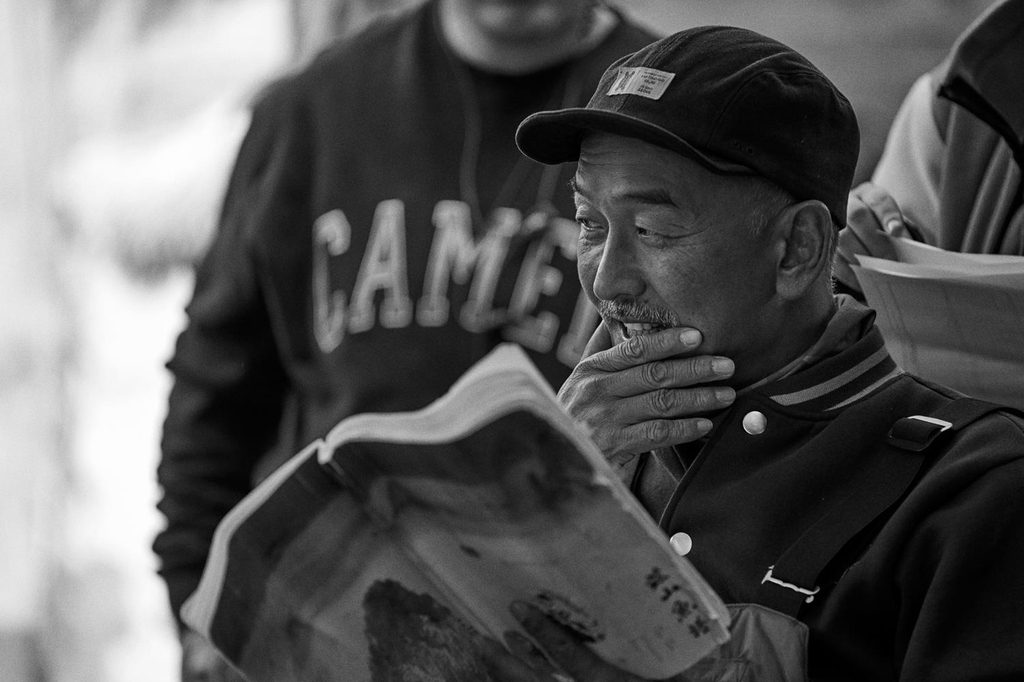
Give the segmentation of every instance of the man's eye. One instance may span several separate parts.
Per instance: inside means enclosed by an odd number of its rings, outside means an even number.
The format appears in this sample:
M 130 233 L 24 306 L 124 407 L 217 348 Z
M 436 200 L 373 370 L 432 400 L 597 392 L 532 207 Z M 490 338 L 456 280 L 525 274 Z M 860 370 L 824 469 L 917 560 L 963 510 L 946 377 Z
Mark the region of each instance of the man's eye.
M 657 223 L 650 228 L 639 225 L 634 226 L 637 236 L 646 240 L 660 240 L 671 241 L 676 238 L 672 229 L 666 227 Z
M 589 231 L 599 229 L 595 222 L 588 218 L 577 216 L 576 221 L 580 226 L 584 230 Z

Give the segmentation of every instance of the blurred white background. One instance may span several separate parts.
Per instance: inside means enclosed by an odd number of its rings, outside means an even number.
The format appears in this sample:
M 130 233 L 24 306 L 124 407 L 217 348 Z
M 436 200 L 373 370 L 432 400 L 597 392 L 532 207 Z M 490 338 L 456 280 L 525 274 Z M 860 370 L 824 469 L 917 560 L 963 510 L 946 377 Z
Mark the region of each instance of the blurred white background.
M 191 290 L 191 264 L 200 257 L 211 234 L 226 176 L 248 122 L 247 101 L 270 78 L 300 63 L 332 36 L 361 26 L 372 13 L 417 0 L 0 0 L 0 673 L 0 682 L 171 682 L 178 679 L 177 642 L 149 545 L 161 522 L 155 510 L 159 431 L 169 379 L 164 369 Z M 662 33 L 702 23 L 740 24 L 772 35 L 807 53 L 848 94 L 861 119 L 864 140 L 858 180 L 870 173 L 901 97 L 917 75 L 939 61 L 955 37 L 991 0 L 622 0 L 619 5 Z

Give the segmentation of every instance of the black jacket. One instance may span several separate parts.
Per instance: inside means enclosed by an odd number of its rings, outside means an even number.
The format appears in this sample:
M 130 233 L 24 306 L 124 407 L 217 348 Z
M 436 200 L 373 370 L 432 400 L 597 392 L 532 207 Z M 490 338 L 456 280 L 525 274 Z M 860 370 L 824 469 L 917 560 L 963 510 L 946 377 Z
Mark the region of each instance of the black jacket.
M 669 535 L 686 532 L 693 547 L 686 556 L 724 600 L 731 605 L 759 605 L 798 618 L 807 629 L 807 671 L 811 680 L 928 682 L 1024 679 L 1024 494 L 1024 419 L 1003 409 L 985 413 L 943 433 L 913 416 L 941 416 L 960 394 L 905 373 L 894 364 L 869 313 L 862 337 L 851 346 L 792 375 L 741 393 L 666 495 L 639 495 Z M 653 480 L 666 455 L 648 459 L 635 476 L 634 485 Z

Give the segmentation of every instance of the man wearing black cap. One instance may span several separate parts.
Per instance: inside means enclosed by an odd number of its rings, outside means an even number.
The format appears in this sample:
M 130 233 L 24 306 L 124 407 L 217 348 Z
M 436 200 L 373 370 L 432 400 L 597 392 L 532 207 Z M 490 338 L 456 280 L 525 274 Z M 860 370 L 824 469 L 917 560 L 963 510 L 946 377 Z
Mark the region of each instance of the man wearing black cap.
M 733 642 L 689 672 L 687 679 L 957 680 L 1024 679 L 1024 456 L 1024 419 L 1000 407 L 970 399 L 902 372 L 889 357 L 870 310 L 848 297 L 833 295 L 831 273 L 836 231 L 845 223 L 847 198 L 858 152 L 858 126 L 848 101 L 816 67 L 784 45 L 740 28 L 702 27 L 668 37 L 610 66 L 587 107 L 534 114 L 521 124 L 516 138 L 523 153 L 545 163 L 579 162 L 573 186 L 580 232 L 578 265 L 581 282 L 604 319 L 584 359 L 563 386 L 559 397 L 585 425 L 680 552 L 698 568 L 733 611 Z M 563 631 L 527 608 L 520 618 L 564 671 L 577 680 L 636 680 L 598 660 Z M 496 655 L 495 666 L 507 680 L 552 679 L 546 664 Z

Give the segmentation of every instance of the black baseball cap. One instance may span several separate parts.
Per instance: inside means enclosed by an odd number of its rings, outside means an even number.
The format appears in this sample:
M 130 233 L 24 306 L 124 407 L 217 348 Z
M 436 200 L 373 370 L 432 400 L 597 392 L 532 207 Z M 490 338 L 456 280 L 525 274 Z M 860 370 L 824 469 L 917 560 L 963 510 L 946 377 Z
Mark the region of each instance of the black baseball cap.
M 859 128 L 850 102 L 816 66 L 788 46 L 747 29 L 719 26 L 704 26 L 675 33 L 615 62 L 606 71 L 587 106 L 535 113 L 522 121 L 515 138 L 522 153 L 546 165 L 577 161 L 583 136 L 592 132 L 605 132 L 640 139 L 687 156 L 718 174 L 762 176 L 791 193 L 798 201 L 813 199 L 823 201 L 840 227 L 846 225 L 846 207 L 859 152 Z

